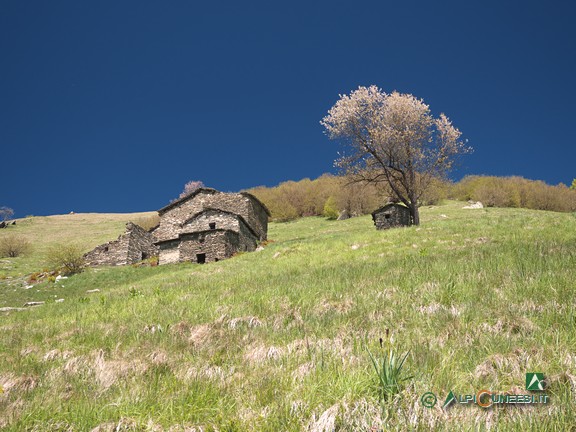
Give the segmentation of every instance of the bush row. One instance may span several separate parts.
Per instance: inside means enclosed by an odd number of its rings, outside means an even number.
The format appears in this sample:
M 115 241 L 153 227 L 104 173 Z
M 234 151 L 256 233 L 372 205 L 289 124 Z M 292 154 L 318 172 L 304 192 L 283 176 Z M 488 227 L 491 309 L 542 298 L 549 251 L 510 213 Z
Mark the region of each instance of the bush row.
M 556 211 L 561 212 L 571 212 L 576 211 L 576 190 L 569 188 L 563 184 L 553 186 L 540 181 L 529 180 L 521 177 L 469 176 L 452 185 L 448 194 L 452 198 L 462 200 L 471 200 L 480 201 L 487 207 L 509 207 Z
M 325 174 L 315 180 L 305 179 L 298 181 L 288 181 L 273 187 L 259 186 L 248 191 L 261 200 L 270 210 L 274 221 L 286 221 L 305 216 L 324 216 L 330 219 L 334 219 L 344 212 L 352 216 L 368 214 L 387 202 L 390 192 L 382 185 L 376 186 L 372 184 L 350 184 L 345 177 Z M 576 211 L 576 191 L 564 185 L 551 186 L 541 181 L 530 180 L 519 177 L 469 176 L 456 183 L 438 180 L 434 181 L 421 200 L 422 205 L 435 204 L 446 198 L 468 201 L 469 200 L 480 201 L 487 207 L 517 207 L 565 212 Z

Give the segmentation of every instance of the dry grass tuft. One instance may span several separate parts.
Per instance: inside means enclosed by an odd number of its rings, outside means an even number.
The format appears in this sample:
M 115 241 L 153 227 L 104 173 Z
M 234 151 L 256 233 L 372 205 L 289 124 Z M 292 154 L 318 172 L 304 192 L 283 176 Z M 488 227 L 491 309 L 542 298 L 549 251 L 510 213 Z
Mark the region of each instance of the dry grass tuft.
M 187 382 L 199 380 L 207 380 L 219 384 L 223 384 L 236 373 L 234 366 L 227 370 L 219 366 L 211 365 L 203 367 L 197 367 L 195 366 L 175 372 L 178 379 L 184 382 Z
M 32 376 L 22 375 L 24 376 L 15 376 L 12 372 L 4 375 L 0 375 L 0 387 L 4 390 L 0 395 L 0 399 L 9 395 L 13 392 L 20 393 L 28 391 L 33 389 L 37 386 L 38 382 L 37 378 Z
M 320 317 L 328 313 L 333 312 L 341 314 L 345 314 L 351 311 L 354 306 L 354 301 L 348 298 L 346 298 L 341 301 L 328 301 L 327 299 L 323 299 L 320 303 L 315 309 Z
M 193 327 L 189 330 L 189 334 L 188 341 L 196 348 L 201 348 L 207 345 L 209 345 L 213 335 L 213 325 L 209 324 L 202 324 Z
M 160 351 L 156 351 L 150 354 L 148 357 L 152 364 L 156 366 L 163 366 L 168 365 L 169 360 L 169 356 L 168 355 L 165 351 L 161 350 Z
M 441 311 L 444 311 L 455 317 L 460 316 L 461 312 L 457 307 L 453 305 L 449 307 L 437 303 L 433 303 L 427 306 L 420 306 L 416 308 L 417 311 L 424 314 L 431 315 L 435 314 Z
M 507 317 L 502 319 L 498 319 L 496 323 L 492 325 L 483 322 L 480 327 L 481 331 L 486 333 L 499 335 L 504 334 L 510 335 L 513 334 L 524 334 L 522 335 L 530 334 L 539 329 L 531 320 L 525 317 L 519 317 L 511 318 Z
M 154 424 L 153 422 L 149 421 L 145 428 L 141 426 L 143 425 L 139 425 L 137 421 L 129 418 L 123 418 L 116 422 L 110 422 L 104 423 L 93 428 L 90 432 L 132 432 L 141 431 L 145 430 L 149 432 L 158 432 L 163 431 L 161 427 Z
M 351 403 L 343 402 L 341 406 L 341 413 L 339 417 L 339 431 L 345 432 L 364 431 L 378 431 L 383 429 L 384 423 L 381 417 L 382 410 L 377 401 L 369 401 L 364 398 Z
M 71 357 L 74 353 L 71 351 L 63 351 L 63 352 L 58 349 L 55 349 L 48 351 L 42 358 L 44 362 L 52 361 L 60 359 L 65 360 Z
M 243 357 L 245 361 L 246 361 L 252 364 L 261 364 L 267 361 L 272 360 L 279 360 L 284 354 L 284 349 L 273 346 L 267 347 L 263 345 L 257 345 L 255 346 L 248 347 Z
M 306 431 L 311 432 L 331 432 L 335 431 L 335 422 L 338 415 L 340 409 L 339 404 L 334 404 L 329 408 L 322 413 L 317 419 L 314 413 L 305 428 Z
M 100 350 L 96 353 L 93 365 L 93 370 L 97 382 L 104 391 L 111 387 L 113 385 L 119 380 L 131 374 L 136 374 L 140 375 L 146 372 L 148 365 L 140 361 L 136 360 L 127 361 L 123 360 L 105 360 L 103 350 Z
M 242 317 L 234 318 L 228 321 L 228 327 L 231 329 L 235 329 L 241 325 L 245 325 L 250 328 L 259 327 L 263 326 L 264 324 L 258 317 L 254 316 L 248 316 Z
M 315 363 L 310 361 L 300 365 L 292 372 L 292 376 L 295 382 L 301 381 L 303 378 L 310 374 L 315 367 Z
M 473 376 L 477 379 L 495 378 L 502 375 L 507 374 L 514 376 L 522 376 L 525 371 L 530 369 L 531 364 L 541 364 L 543 360 L 541 351 L 533 350 L 529 352 L 521 349 L 517 349 L 505 356 L 501 354 L 495 354 L 490 356 L 476 367 Z
M 300 307 L 296 308 L 292 306 L 287 302 L 282 302 L 280 305 L 280 313 L 279 313 L 273 317 L 273 325 L 274 330 L 283 330 L 292 328 L 302 326 L 304 322 L 302 317 Z

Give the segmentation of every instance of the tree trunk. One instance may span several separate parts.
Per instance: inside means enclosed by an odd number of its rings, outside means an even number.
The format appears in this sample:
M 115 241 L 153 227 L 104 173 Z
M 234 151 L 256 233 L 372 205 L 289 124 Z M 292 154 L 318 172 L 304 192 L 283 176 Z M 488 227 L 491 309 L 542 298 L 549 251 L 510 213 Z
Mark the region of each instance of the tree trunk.
M 413 225 L 419 225 L 420 223 L 419 213 L 419 209 L 417 205 L 415 204 L 411 204 L 409 208 L 410 210 Z

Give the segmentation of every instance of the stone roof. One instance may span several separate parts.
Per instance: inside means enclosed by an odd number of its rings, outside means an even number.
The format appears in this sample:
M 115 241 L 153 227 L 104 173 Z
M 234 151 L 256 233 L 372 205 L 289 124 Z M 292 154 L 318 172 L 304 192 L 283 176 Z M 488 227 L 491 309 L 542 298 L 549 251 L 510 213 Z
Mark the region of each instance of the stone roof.
M 271 213 L 264 203 L 261 202 L 258 198 L 251 194 L 247 192 L 240 192 L 240 194 L 247 197 L 251 199 L 258 204 L 265 210 L 266 213 L 270 218 L 271 214 Z
M 167 211 L 191 199 L 197 195 L 201 192 L 206 192 L 212 194 L 221 193 L 215 189 L 211 188 L 207 188 L 203 187 L 197 189 L 191 193 L 170 203 L 164 207 L 158 210 L 159 215 L 161 215 Z
M 386 210 L 390 208 L 390 207 L 394 207 L 399 208 L 403 210 L 410 210 L 405 205 L 396 203 L 388 203 L 381 207 L 375 210 L 371 213 L 373 217 L 376 214 Z
M 202 187 L 197 189 L 191 193 L 170 203 L 166 206 L 158 210 L 159 215 L 163 214 L 169 210 L 191 199 L 197 195 L 201 192 L 212 194 L 223 193 L 215 189 L 211 188 Z M 269 209 L 257 198 L 253 195 L 247 192 L 240 192 L 240 194 L 250 199 L 254 202 L 261 206 L 265 211 L 268 216 L 271 216 Z

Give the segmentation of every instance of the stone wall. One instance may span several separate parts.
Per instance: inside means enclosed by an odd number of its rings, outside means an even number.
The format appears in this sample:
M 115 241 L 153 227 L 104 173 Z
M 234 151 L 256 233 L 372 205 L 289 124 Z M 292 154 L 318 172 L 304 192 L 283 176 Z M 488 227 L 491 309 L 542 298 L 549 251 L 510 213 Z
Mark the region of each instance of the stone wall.
M 238 232 L 225 229 L 219 229 L 200 231 L 181 234 L 178 239 L 166 241 L 159 243 L 159 265 L 181 262 L 198 262 L 198 255 L 203 254 L 205 263 L 219 261 L 230 257 L 237 252 L 254 251 L 256 248 L 257 241 L 254 235 L 244 223 L 240 223 L 240 227 Z
M 153 244 L 152 235 L 137 225 L 130 222 L 126 224 L 126 229 L 125 233 L 119 236 L 117 240 L 106 243 L 97 247 L 84 255 L 85 263 L 90 266 L 112 265 L 123 265 L 137 263 L 143 259 L 158 255 L 158 247 Z
M 213 209 L 209 209 L 197 214 L 183 224 L 181 231 L 183 233 L 188 233 L 213 229 L 227 229 L 238 232 L 240 228 L 240 216 L 219 210 Z
M 407 226 L 411 225 L 411 220 L 410 211 L 407 207 L 397 204 L 389 204 L 372 213 L 372 218 L 377 229 L 385 229 L 402 226 Z
M 163 241 L 177 238 L 181 231 L 181 225 L 192 216 L 200 212 L 205 209 L 210 201 L 210 197 L 218 192 L 214 190 L 203 189 L 198 191 L 190 197 L 183 199 L 171 204 L 163 209 L 159 210 L 160 218 L 160 223 L 153 233 L 156 241 Z
M 252 230 L 245 224 L 240 220 L 239 231 L 239 245 L 237 251 L 250 252 L 255 251 L 258 242 L 258 238 L 254 234 Z
M 242 215 L 248 224 L 254 231 L 257 235 L 259 240 L 263 241 L 267 239 L 267 233 L 269 212 L 259 200 L 252 195 L 247 193 L 239 193 L 246 199 L 245 204 L 246 208 L 244 213 L 237 213 Z
M 179 252 L 180 239 L 171 240 L 162 242 L 158 244 L 159 248 L 159 265 L 167 264 L 178 263 L 180 258 L 180 250 Z
M 151 234 L 138 225 L 133 223 L 128 223 L 126 228 L 130 227 L 128 232 L 129 242 L 127 262 L 130 263 L 135 263 L 158 255 L 159 250 L 157 246 L 153 244 L 153 238 Z
M 204 255 L 204 263 L 222 260 L 230 257 L 238 250 L 240 243 L 239 234 L 235 232 L 226 230 L 212 230 L 181 235 L 180 248 L 180 261 L 191 262 L 199 262 L 199 255 Z

